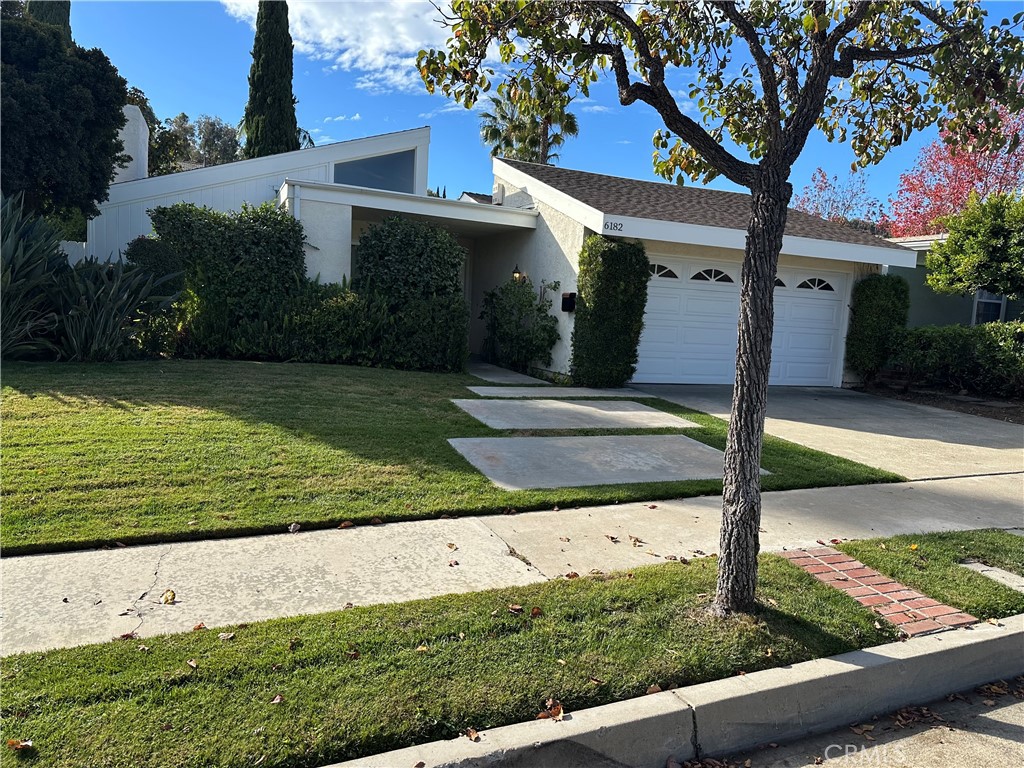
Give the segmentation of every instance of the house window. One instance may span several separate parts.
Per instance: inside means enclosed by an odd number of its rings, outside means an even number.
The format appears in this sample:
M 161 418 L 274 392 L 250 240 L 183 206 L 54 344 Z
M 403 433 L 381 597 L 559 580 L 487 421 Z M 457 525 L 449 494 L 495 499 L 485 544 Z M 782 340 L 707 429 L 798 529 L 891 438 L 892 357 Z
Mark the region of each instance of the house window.
M 398 192 L 415 193 L 414 181 L 415 175 L 415 150 L 399 152 L 338 163 L 334 165 L 334 183 Z
M 720 270 L 712 268 L 708 268 L 695 273 L 690 280 L 723 283 L 732 283 L 735 281 L 728 274 Z
M 673 279 L 678 279 L 678 275 L 671 269 L 663 265 L 651 263 L 649 267 L 650 275 L 657 277 Z
M 775 287 L 781 287 L 785 288 L 786 286 L 785 284 L 780 278 L 776 277 L 774 283 Z
M 826 280 L 819 278 L 810 278 L 798 284 L 797 288 L 800 289 L 818 290 L 825 291 L 834 291 L 834 288 Z
M 1002 296 L 983 290 L 978 290 L 975 295 L 975 304 L 973 318 L 974 325 L 1000 321 L 1004 318 L 1006 298 Z

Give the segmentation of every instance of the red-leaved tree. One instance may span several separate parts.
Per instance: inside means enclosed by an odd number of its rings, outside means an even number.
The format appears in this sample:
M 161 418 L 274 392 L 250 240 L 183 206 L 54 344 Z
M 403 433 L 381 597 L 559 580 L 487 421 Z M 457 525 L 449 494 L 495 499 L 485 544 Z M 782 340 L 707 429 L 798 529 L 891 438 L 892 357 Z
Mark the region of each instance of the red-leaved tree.
M 794 195 L 791 207 L 821 218 L 888 237 L 883 205 L 868 192 L 865 174 L 853 171 L 844 181 L 836 175 L 830 177 L 823 168 L 819 167 L 812 173 L 811 182 L 798 194 Z
M 972 192 L 977 192 L 982 199 L 993 193 L 1012 193 L 1024 190 L 1024 146 L 1008 144 L 999 151 L 972 151 L 947 142 L 949 138 L 943 131 L 940 138 L 922 150 L 914 168 L 901 176 L 897 195 L 892 201 L 891 234 L 895 237 L 935 234 L 945 231 L 939 218 L 957 213 L 964 209 Z M 1024 113 L 1012 113 L 1002 110 L 1002 130 L 1006 137 L 1021 133 L 1024 129 Z

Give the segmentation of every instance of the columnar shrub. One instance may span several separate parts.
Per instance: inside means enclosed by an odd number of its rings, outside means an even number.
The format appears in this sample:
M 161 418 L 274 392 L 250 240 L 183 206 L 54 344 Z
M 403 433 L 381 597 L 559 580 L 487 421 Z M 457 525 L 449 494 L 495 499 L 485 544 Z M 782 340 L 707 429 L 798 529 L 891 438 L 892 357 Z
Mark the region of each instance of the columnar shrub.
M 887 363 L 900 340 L 902 331 L 906 326 L 910 304 L 908 284 L 902 276 L 874 274 L 864 278 L 853 286 L 850 324 L 846 342 L 846 364 L 869 384 L 874 379 L 878 372 Z
M 572 343 L 572 379 L 576 385 L 598 387 L 619 387 L 629 381 L 635 372 L 647 298 L 647 284 L 650 277 L 648 260 L 642 243 L 613 240 L 596 235 L 586 239 L 579 261 L 578 293 Z
M 553 303 L 547 294 L 558 289 L 559 283 L 544 283 L 539 294 L 528 277 L 512 280 L 485 294 L 480 317 L 484 322 L 486 333 L 483 355 L 492 363 L 515 371 L 526 372 L 531 364 L 546 366 L 551 364 L 553 347 L 560 337 L 557 318 L 549 313 Z
M 302 225 L 287 212 L 269 203 L 256 207 L 244 206 L 239 213 L 223 213 L 189 204 L 180 203 L 169 207 L 159 207 L 150 211 L 155 233 L 182 259 L 186 289 L 183 301 L 185 333 L 190 352 L 202 356 L 250 357 L 278 358 L 282 327 L 307 290 Z

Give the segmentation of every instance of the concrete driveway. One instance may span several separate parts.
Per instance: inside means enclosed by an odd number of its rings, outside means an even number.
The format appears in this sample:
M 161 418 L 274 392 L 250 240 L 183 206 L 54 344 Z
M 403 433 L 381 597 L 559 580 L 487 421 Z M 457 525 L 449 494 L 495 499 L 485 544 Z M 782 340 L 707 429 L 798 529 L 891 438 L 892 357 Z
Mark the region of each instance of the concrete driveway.
M 847 390 L 827 388 L 771 387 L 769 391 L 766 433 L 868 465 L 900 474 L 912 480 L 1024 472 L 1024 426 L 915 404 L 881 398 Z M 644 385 L 637 388 L 661 398 L 726 419 L 731 409 L 731 385 Z

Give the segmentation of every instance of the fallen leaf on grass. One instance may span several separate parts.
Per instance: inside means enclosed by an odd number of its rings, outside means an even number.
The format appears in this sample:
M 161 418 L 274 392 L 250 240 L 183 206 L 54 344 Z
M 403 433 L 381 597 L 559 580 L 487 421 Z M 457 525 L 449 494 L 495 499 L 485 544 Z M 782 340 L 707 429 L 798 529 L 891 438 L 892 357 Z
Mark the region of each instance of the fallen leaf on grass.
M 338 529 L 346 529 L 354 527 L 354 522 L 347 520 L 339 524 Z
M 298 648 L 302 646 L 303 643 L 300 637 L 291 637 L 288 642 L 288 650 L 293 651 Z
M 602 570 L 594 568 L 589 571 L 590 575 L 594 575 L 597 576 L 603 575 L 604 572 Z
M 284 697 L 277 693 L 269 703 L 272 704 L 279 704 L 284 702 Z
M 579 578 L 579 574 L 577 572 L 571 571 L 565 574 L 565 578 L 570 579 L 575 579 Z
M 192 627 L 192 631 L 197 631 L 204 630 L 207 628 L 205 624 L 206 623 L 201 622 Z
M 379 525 L 383 523 L 383 520 L 379 517 L 373 517 L 370 521 L 371 526 L 372 525 Z
M 912 544 L 908 547 L 911 551 L 915 551 L 919 548 L 917 544 Z
M 518 604 L 508 604 L 508 612 L 514 615 L 518 615 L 523 613 L 523 607 Z
M 351 659 L 358 659 L 360 656 L 360 652 L 354 647 L 350 647 L 350 649 L 345 652 L 346 656 Z
M 530 614 L 532 618 L 537 618 L 543 616 L 543 610 L 539 607 L 533 607 Z
M 591 683 L 595 684 L 596 685 L 604 685 L 605 681 L 601 679 L 591 676 L 589 679 Z
M 30 750 L 33 748 L 33 744 L 32 740 L 10 739 L 7 742 L 7 747 L 15 751 Z
M 342 610 L 346 610 L 354 608 L 354 604 L 351 602 L 347 602 L 342 608 Z
M 564 716 L 563 706 L 559 700 L 550 697 L 545 704 L 545 710 L 538 714 L 536 719 L 551 719 L 557 721 L 563 720 Z
M 151 649 L 149 647 L 143 644 L 138 646 L 137 650 L 141 652 L 147 652 Z
M 197 661 L 194 659 L 190 659 L 186 661 L 186 664 L 193 669 L 197 669 L 198 665 Z
M 424 653 L 429 651 L 429 647 L 426 645 L 419 645 L 415 650 L 415 651 L 420 653 Z
M 218 639 L 222 641 L 229 641 L 235 638 L 235 632 L 223 632 L 218 634 Z
M 161 604 L 174 604 L 176 597 L 175 591 L 171 589 L 166 589 L 162 594 L 160 600 Z
M 470 741 L 474 742 L 478 742 L 480 739 L 478 732 L 475 728 L 470 727 L 465 730 L 465 735 Z

